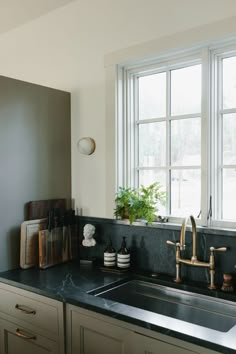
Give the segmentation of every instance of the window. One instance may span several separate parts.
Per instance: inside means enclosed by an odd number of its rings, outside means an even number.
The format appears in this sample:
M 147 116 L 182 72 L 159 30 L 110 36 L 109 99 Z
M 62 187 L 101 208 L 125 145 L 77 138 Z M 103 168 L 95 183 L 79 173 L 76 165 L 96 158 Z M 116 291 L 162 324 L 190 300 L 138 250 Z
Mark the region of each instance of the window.
M 119 117 L 123 124 L 119 123 L 119 153 L 124 158 L 119 160 L 118 171 L 123 170 L 122 179 L 119 171 L 118 184 L 134 187 L 142 185 L 148 185 L 156 181 L 160 182 L 168 196 L 166 207 L 158 210 L 163 215 L 168 215 L 173 221 L 191 214 L 199 219 L 200 223 L 206 225 L 227 226 L 236 225 L 236 215 L 234 211 L 234 203 L 236 199 L 236 48 L 203 48 L 188 55 L 177 55 L 164 58 L 141 65 L 119 67 L 120 85 L 118 91 L 118 102 L 122 108 L 122 112 Z
M 216 147 L 215 174 L 215 183 L 216 187 L 215 194 L 216 198 L 215 217 L 218 220 L 236 220 L 235 206 L 236 196 L 236 53 L 233 51 L 225 52 L 219 51 L 214 54 L 215 74 L 215 87 L 216 91 L 215 100 L 215 121 L 216 131 L 214 139 Z
M 161 211 L 167 214 L 177 216 L 184 216 L 190 212 L 195 215 L 200 213 L 201 189 L 201 71 L 201 64 L 196 64 L 186 63 L 184 66 L 169 68 L 157 73 L 141 76 L 137 76 L 135 83 L 137 90 L 138 110 L 136 120 L 138 154 L 137 163 L 135 167 L 138 185 L 148 185 L 158 180 L 168 193 L 168 205 L 167 210 Z M 191 192 L 191 200 L 189 197 Z

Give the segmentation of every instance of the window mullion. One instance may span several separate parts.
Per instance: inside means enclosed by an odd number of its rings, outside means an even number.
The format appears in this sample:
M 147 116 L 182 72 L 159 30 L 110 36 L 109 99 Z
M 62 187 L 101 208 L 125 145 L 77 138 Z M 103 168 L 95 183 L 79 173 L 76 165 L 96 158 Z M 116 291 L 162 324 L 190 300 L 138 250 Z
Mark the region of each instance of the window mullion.
M 126 88 L 127 96 L 127 104 L 125 108 L 126 112 L 126 118 L 127 116 L 124 132 L 126 142 L 125 146 L 124 155 L 124 163 L 126 172 L 125 174 L 124 187 L 128 186 L 130 185 L 131 173 L 130 163 L 131 157 L 131 140 L 132 132 L 130 128 L 131 126 L 131 122 L 133 118 L 131 114 L 132 110 L 131 106 L 132 108 L 134 98 L 132 94 L 132 88 L 133 84 L 131 76 L 127 73 L 126 85 L 125 90 Z
M 167 81 L 166 86 L 166 117 L 167 115 L 166 124 L 166 182 L 167 202 L 167 207 L 166 205 L 167 211 L 167 215 L 171 215 L 171 171 L 170 167 L 171 163 L 171 119 L 170 121 L 171 113 L 171 71 L 167 69 L 166 78 Z
M 203 225 L 207 225 L 207 217 L 209 208 L 210 192 L 210 184 L 209 184 L 211 172 L 208 168 L 210 161 L 210 151 L 209 147 L 210 133 L 210 97 L 209 99 L 210 91 L 210 66 L 209 51 L 207 48 L 202 51 L 202 93 L 201 102 L 202 100 L 201 109 L 201 171 L 201 222 Z
M 221 58 L 217 55 L 213 55 L 211 60 L 212 64 L 212 115 L 211 119 L 212 131 L 212 145 L 211 143 L 212 151 L 212 161 L 211 165 L 212 175 L 211 179 L 212 187 L 212 193 L 213 201 L 212 199 L 213 215 L 213 225 L 215 221 L 221 219 L 222 213 L 222 176 L 221 171 L 222 163 L 222 137 L 221 120 L 221 116 L 222 98 L 221 100 L 222 92 L 222 81 Z
M 130 84 L 130 80 L 129 75 L 126 71 L 125 74 L 123 91 L 124 90 L 123 100 L 124 98 L 123 105 L 123 134 L 124 138 L 123 151 L 123 163 L 124 169 L 123 180 L 121 186 L 125 186 L 124 187 L 128 185 L 129 172 L 130 172 L 128 168 L 128 158 L 129 158 L 128 154 L 129 150 L 128 146 L 129 144 L 128 140 L 129 141 L 128 137 L 129 137 L 128 127 L 128 123 L 130 118 L 129 113 L 129 104 L 131 100 L 130 89 L 129 91 Z
M 223 107 L 219 112 L 219 113 L 224 114 L 235 114 L 236 112 L 236 108 L 227 109 L 223 109 Z
M 218 195 L 217 202 L 217 219 L 222 219 L 223 215 L 223 167 L 222 169 L 223 163 L 223 116 L 220 112 L 222 111 L 223 105 L 223 77 L 222 58 L 218 57 L 217 64 L 217 143 L 217 197 Z
M 211 171 L 210 180 L 210 194 L 212 197 L 211 202 L 212 210 L 212 214 L 210 220 L 208 220 L 208 226 L 212 226 L 212 220 L 216 220 L 218 216 L 217 197 L 217 175 L 218 171 L 217 158 L 217 133 L 218 129 L 217 124 L 217 110 L 218 86 L 217 82 L 218 74 L 217 56 L 213 53 L 211 53 L 210 61 L 211 63 L 211 97 L 210 95 L 211 103 L 211 115 L 210 119 L 211 127 L 211 137 L 210 144 L 211 154 L 210 173 Z
M 136 117 L 138 113 L 137 108 L 138 110 L 137 89 L 138 81 L 136 77 L 127 73 L 128 77 L 127 78 L 127 88 L 126 86 L 128 100 L 129 104 L 128 103 L 126 109 L 128 118 L 126 122 L 126 128 L 125 133 L 126 137 L 125 160 L 125 166 L 126 170 L 125 179 L 125 187 L 129 186 L 130 187 L 134 187 L 137 179 L 137 151 L 136 147 L 137 141 L 137 132 Z
M 133 127 L 133 132 L 134 130 L 133 138 L 132 147 L 133 145 L 132 158 L 133 164 L 132 168 L 133 172 L 132 174 L 133 178 L 130 182 L 130 186 L 133 187 L 137 188 L 139 185 L 139 172 L 137 168 L 139 165 L 139 126 L 137 122 L 139 118 L 139 94 L 138 96 L 139 88 L 139 82 L 138 78 L 134 75 L 133 84 L 133 88 L 134 102 L 133 107 L 134 111 L 133 116 L 133 123 L 132 121 Z

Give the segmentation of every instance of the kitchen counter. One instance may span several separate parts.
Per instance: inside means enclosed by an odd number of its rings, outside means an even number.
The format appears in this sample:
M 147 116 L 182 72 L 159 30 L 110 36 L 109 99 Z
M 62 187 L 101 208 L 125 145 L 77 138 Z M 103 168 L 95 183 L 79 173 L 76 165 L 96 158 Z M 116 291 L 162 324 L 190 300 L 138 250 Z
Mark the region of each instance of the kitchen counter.
M 41 270 L 33 268 L 26 270 L 19 269 L 0 273 L 0 281 L 7 284 L 45 296 L 67 303 L 71 304 L 115 318 L 145 328 L 189 342 L 210 349 L 223 353 L 236 353 L 236 326 L 227 332 L 220 332 L 165 316 L 135 308 L 134 307 L 97 297 L 88 293 L 100 288 L 107 287 L 113 284 L 118 284 L 124 281 L 137 276 L 132 274 L 115 274 L 103 271 L 98 268 L 79 264 L 75 262 L 56 266 L 46 270 Z M 216 291 L 209 291 L 204 288 L 198 288 L 191 285 L 176 285 L 170 282 L 168 277 L 161 276 L 157 279 L 152 281 L 162 285 L 169 286 L 200 293 L 232 301 L 236 303 L 236 294 L 229 294 Z

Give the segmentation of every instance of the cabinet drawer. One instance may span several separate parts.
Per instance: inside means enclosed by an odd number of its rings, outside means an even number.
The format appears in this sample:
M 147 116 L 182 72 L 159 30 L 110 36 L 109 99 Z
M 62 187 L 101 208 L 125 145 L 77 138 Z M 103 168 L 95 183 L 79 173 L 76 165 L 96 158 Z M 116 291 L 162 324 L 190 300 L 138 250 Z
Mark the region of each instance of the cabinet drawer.
M 3 284 L 0 284 L 0 312 L 16 319 L 24 322 L 46 331 L 51 334 L 58 335 L 59 333 L 59 318 L 57 302 L 56 300 L 46 299 L 45 297 L 23 290 Z
M 33 332 L 7 321 L 0 320 L 0 350 L 1 354 L 33 354 L 59 354 L 59 347 L 58 343 L 47 338 L 41 336 Z

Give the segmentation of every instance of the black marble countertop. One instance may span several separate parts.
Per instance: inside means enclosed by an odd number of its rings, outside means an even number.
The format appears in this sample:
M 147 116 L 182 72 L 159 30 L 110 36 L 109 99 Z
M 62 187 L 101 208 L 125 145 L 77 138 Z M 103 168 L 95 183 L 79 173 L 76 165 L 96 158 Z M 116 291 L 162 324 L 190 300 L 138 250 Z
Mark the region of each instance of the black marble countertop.
M 46 270 L 41 270 L 33 268 L 26 270 L 18 269 L 0 273 L 0 282 L 1 282 L 45 296 L 67 303 L 82 307 L 123 321 L 192 343 L 221 353 L 228 354 L 236 353 L 236 325 L 227 332 L 222 332 L 210 329 L 172 318 L 116 302 L 92 295 L 96 289 L 109 287 L 113 284 L 118 285 L 132 278 L 137 278 L 143 280 L 147 280 L 146 275 L 122 274 L 115 274 L 103 271 L 98 268 L 84 265 L 75 262 L 56 266 Z M 231 301 L 236 307 L 236 294 L 229 294 L 216 291 L 209 291 L 204 287 L 195 284 L 175 285 L 168 277 L 160 276 L 155 279 L 147 279 L 153 282 L 163 285 L 223 299 Z

